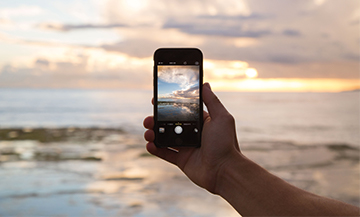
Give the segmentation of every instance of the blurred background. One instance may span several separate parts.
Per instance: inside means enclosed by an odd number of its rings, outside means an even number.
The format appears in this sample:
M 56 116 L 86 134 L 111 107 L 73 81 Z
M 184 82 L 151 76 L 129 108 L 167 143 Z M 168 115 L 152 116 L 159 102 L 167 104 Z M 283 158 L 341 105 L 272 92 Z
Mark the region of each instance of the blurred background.
M 0 1 L 0 177 L 0 216 L 238 216 L 227 203 L 192 184 L 177 168 L 147 154 L 143 137 L 142 119 L 152 113 L 152 54 L 158 47 L 198 47 L 204 52 L 204 81 L 209 82 L 221 100 L 236 119 L 239 143 L 245 155 L 288 182 L 309 191 L 359 206 L 360 91 L 359 52 L 360 3 L 356 0 L 331 1 L 327 0 L 261 0 L 189 1 L 111 0 L 15 1 Z

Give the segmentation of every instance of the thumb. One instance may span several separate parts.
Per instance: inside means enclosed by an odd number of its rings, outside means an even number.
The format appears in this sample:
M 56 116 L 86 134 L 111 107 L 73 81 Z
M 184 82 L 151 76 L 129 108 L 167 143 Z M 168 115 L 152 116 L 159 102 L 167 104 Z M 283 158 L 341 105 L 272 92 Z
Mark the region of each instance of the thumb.
M 213 119 L 222 115 L 228 113 L 226 109 L 215 94 L 212 91 L 209 83 L 205 83 L 204 82 L 202 96 L 203 94 L 203 100 L 206 106 L 207 107 L 211 118 Z

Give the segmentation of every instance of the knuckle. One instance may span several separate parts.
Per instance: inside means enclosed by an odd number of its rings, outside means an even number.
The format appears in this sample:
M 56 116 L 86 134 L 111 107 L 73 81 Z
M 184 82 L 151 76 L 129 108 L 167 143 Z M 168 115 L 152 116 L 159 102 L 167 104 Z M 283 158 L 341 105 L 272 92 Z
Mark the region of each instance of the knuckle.
M 145 131 L 143 135 L 144 138 L 147 142 L 147 131 Z
M 235 124 L 235 119 L 231 114 L 227 113 L 223 116 L 223 120 L 228 123 L 231 124 Z

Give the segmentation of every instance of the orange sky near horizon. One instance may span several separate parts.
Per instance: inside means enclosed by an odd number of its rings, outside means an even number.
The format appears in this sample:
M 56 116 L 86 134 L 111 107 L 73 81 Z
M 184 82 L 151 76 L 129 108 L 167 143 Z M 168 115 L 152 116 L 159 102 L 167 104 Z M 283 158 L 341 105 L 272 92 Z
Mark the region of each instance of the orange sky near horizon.
M 254 68 L 250 68 L 248 62 L 232 61 L 227 61 L 205 60 L 204 65 L 204 82 L 209 82 L 214 90 L 221 91 L 239 91 L 262 92 L 337 92 L 357 90 L 360 89 L 360 79 L 323 78 L 258 78 L 258 71 Z M 244 78 L 239 76 L 244 76 Z
M 219 91 L 231 91 L 254 92 L 338 92 L 358 90 L 360 89 L 360 80 L 350 79 L 295 79 L 286 79 L 281 78 L 277 79 L 247 79 L 235 81 L 215 81 L 209 80 L 213 89 Z

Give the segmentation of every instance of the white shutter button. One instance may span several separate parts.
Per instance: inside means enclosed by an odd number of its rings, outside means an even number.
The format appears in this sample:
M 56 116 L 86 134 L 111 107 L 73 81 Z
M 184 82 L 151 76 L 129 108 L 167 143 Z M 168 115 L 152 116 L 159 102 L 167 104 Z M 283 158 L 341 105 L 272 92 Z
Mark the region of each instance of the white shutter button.
M 180 126 L 176 126 L 174 130 L 176 134 L 181 134 L 183 130 L 184 129 Z

